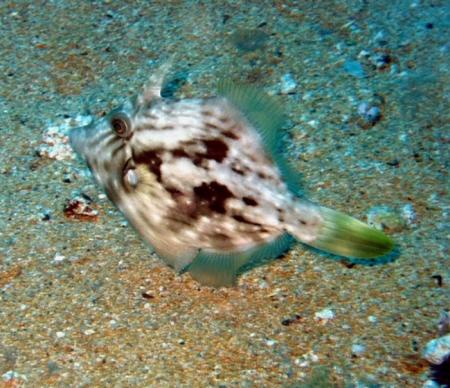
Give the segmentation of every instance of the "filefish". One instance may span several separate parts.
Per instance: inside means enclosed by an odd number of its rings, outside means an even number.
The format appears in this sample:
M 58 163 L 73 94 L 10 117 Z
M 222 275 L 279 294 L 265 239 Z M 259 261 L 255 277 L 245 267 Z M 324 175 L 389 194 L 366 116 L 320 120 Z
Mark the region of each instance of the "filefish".
M 130 223 L 164 262 L 180 273 L 187 271 L 201 284 L 218 287 L 234 285 L 242 268 L 279 256 L 288 249 L 295 240 L 335 255 L 357 258 L 373 258 L 389 253 L 393 247 L 393 241 L 383 233 L 345 214 L 312 203 L 302 197 L 291 167 L 283 158 L 279 140 L 285 116 L 280 104 L 254 87 L 234 84 L 228 81 L 219 82 L 217 97 L 183 99 L 161 98 L 161 92 L 167 68 L 163 66 L 152 75 L 140 94 L 105 116 L 93 121 L 86 126 L 72 129 L 69 136 L 72 147 L 86 162 L 97 182 Z

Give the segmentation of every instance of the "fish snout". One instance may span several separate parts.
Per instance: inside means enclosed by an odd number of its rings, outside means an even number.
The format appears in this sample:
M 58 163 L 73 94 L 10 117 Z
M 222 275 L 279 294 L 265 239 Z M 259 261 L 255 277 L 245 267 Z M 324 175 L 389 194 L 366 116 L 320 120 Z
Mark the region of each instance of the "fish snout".
M 71 130 L 70 130 L 69 134 L 69 138 L 70 144 L 74 151 L 81 156 L 85 157 L 87 148 L 87 140 L 88 136 L 87 131 L 88 133 L 89 126 L 85 126 L 81 127 L 78 127 Z

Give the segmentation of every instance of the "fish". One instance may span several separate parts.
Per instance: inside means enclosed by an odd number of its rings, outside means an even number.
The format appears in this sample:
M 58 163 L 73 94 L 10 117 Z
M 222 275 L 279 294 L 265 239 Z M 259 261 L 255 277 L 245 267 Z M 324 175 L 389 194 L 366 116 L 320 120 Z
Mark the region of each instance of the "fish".
M 96 181 L 129 222 L 165 263 L 179 273 L 189 272 L 194 279 L 203 285 L 215 287 L 234 286 L 242 270 L 280 256 L 297 241 L 325 252 L 344 257 L 370 259 L 389 254 L 394 246 L 393 240 L 382 232 L 346 214 L 315 204 L 303 197 L 294 169 L 284 156 L 280 139 L 286 115 L 280 103 L 254 86 L 236 84 L 228 80 L 219 80 L 217 94 L 211 97 L 178 99 L 161 97 L 168 66 L 163 65 L 152 74 L 140 93 L 106 115 L 94 120 L 88 125 L 72 129 L 69 136 L 71 146 L 86 162 Z

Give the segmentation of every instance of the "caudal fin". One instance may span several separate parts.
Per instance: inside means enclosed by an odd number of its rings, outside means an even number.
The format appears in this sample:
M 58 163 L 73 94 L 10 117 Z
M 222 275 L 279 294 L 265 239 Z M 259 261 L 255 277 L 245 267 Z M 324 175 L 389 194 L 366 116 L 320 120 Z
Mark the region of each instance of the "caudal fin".
M 322 207 L 317 208 L 322 219 L 316 230 L 316 237 L 310 241 L 304 241 L 309 245 L 324 251 L 334 254 L 348 257 L 368 259 L 386 255 L 393 250 L 394 243 L 389 237 L 379 230 L 375 229 L 356 219 L 343 213 Z

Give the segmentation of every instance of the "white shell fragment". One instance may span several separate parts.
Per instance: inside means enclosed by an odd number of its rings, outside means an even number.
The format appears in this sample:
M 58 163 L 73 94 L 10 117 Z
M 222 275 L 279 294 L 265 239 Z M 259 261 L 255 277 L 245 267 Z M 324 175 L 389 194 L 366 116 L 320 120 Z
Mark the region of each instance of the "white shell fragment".
M 316 320 L 322 321 L 326 322 L 335 318 L 335 313 L 330 309 L 323 309 L 323 310 L 316 312 L 314 316 Z
M 47 127 L 43 135 L 43 144 L 40 145 L 38 149 L 38 154 L 43 157 L 58 160 L 69 160 L 74 159 L 75 155 L 69 143 L 68 134 L 69 130 L 73 128 L 89 124 L 92 119 L 92 116 L 87 116 L 79 115 L 73 118 L 67 118 L 59 122 L 53 124 Z
M 423 356 L 426 360 L 435 365 L 441 364 L 446 358 L 450 356 L 450 333 L 448 335 L 429 341 L 425 347 L 423 352 Z

